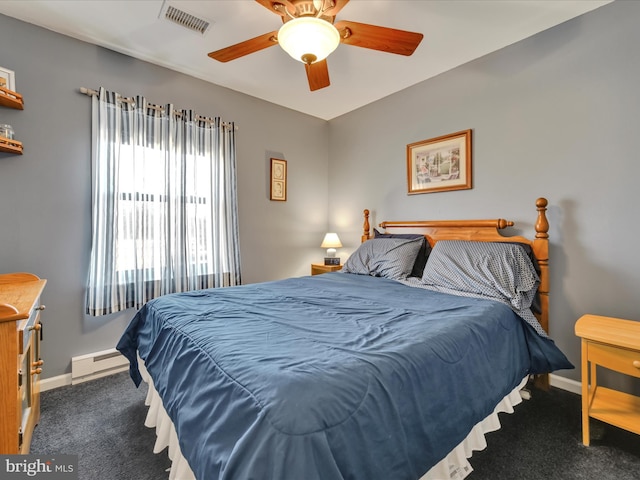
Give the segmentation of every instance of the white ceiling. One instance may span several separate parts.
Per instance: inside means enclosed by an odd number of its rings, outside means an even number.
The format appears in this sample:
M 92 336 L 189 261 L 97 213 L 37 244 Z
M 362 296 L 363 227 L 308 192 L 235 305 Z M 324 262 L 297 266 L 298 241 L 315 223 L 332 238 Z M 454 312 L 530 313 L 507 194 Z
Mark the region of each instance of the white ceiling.
M 347 20 L 424 33 L 424 39 L 412 56 L 408 57 L 370 50 L 343 44 L 327 58 L 331 83 L 329 87 L 310 93 L 303 64 L 292 59 L 278 45 L 227 63 L 220 63 L 209 58 L 206 53 L 279 29 L 281 18 L 253 0 L 167 0 L 170 5 L 214 23 L 203 36 L 159 17 L 165 0 L 0 0 L 0 13 L 73 37 L 95 44 L 326 120 L 331 119 L 501 48 L 606 4 L 611 0 L 351 0 L 336 17 L 336 21 Z

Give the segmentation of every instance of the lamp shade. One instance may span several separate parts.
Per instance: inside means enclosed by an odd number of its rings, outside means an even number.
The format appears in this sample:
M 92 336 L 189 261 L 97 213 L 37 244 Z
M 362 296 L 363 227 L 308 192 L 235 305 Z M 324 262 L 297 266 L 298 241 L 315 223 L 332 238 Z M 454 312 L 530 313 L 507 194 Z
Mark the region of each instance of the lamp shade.
M 321 245 L 321 248 L 341 248 L 342 246 L 341 242 L 337 234 L 335 233 L 327 233 L 325 236 Z
M 293 58 L 304 63 L 310 64 L 319 61 L 323 60 L 336 49 L 340 42 L 340 35 L 337 29 L 329 22 L 315 17 L 299 17 L 288 21 L 281 26 L 277 36 L 279 45 Z

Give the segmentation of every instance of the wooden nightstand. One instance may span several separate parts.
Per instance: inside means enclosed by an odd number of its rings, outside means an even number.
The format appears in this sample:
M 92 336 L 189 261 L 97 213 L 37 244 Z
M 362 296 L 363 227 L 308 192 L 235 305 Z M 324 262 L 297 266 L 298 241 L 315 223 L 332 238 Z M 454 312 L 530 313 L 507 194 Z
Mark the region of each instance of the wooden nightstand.
M 640 435 L 640 397 L 598 386 L 596 378 L 596 365 L 628 375 L 640 378 L 640 322 L 593 315 L 584 315 L 575 323 L 575 334 L 582 338 L 582 411 L 583 443 L 586 447 L 590 444 L 589 423 L 589 416 Z
M 331 265 L 317 264 L 313 263 L 312 265 L 311 263 L 311 275 L 316 275 L 325 273 L 338 271 L 342 269 L 342 265 Z

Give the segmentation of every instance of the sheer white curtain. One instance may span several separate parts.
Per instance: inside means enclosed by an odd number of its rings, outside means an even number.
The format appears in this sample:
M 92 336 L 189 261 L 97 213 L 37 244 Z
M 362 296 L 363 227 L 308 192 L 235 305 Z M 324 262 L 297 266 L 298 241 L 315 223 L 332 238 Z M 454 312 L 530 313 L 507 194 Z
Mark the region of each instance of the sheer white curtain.
M 188 110 L 176 112 L 172 105 L 159 107 L 148 104 L 144 98 L 127 99 L 101 88 L 92 99 L 93 147 L 92 244 L 86 303 L 86 312 L 91 315 L 102 315 L 133 307 L 139 307 L 151 299 L 164 294 L 199 289 L 241 284 L 237 212 L 235 132 L 234 124 L 224 124 L 219 118 L 205 119 Z

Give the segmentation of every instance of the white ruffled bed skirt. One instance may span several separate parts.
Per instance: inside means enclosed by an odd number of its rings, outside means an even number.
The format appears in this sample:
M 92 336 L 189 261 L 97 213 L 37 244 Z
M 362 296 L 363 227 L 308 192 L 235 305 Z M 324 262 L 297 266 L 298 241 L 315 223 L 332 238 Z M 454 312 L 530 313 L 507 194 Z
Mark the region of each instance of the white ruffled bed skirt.
M 461 480 L 468 476 L 473 470 L 468 460 L 475 451 L 486 449 L 485 434 L 501 429 L 498 413 L 513 413 L 515 406 L 522 402 L 520 391 L 526 383 L 527 377 L 495 407 L 494 412 L 476 425 L 464 440 L 443 459 L 418 480 Z M 149 386 L 145 403 L 149 408 L 145 422 L 145 426 L 156 429 L 156 440 L 153 451 L 158 454 L 168 447 L 168 455 L 172 463 L 169 473 L 169 480 L 196 480 L 188 463 L 181 453 L 175 428 L 164 408 L 160 397 L 154 387 L 152 379 L 144 367 L 143 362 L 139 359 L 140 371 L 144 380 Z

